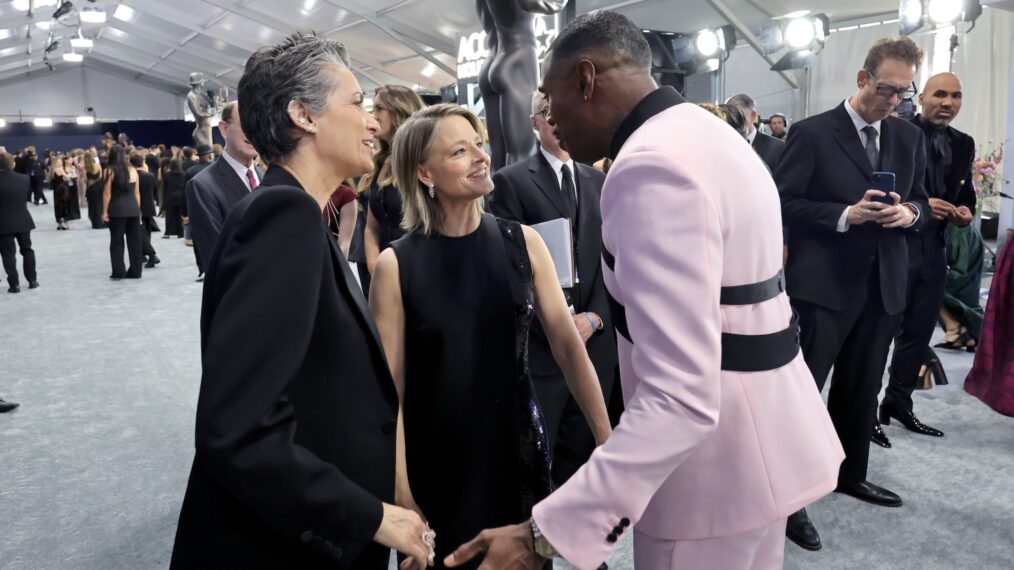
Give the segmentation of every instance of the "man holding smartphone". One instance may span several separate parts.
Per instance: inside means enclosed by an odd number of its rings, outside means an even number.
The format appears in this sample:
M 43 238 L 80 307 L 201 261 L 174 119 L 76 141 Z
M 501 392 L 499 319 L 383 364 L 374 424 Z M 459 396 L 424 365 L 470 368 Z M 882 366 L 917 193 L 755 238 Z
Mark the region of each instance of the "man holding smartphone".
M 785 150 L 774 176 L 781 197 L 783 222 L 790 228 L 786 269 L 787 292 L 799 317 L 802 353 L 820 391 L 834 368 L 827 407 L 846 454 L 840 470 L 836 491 L 876 505 L 898 507 L 903 503 L 898 495 L 866 480 L 870 440 L 889 347 L 906 302 L 908 256 L 906 234 L 917 231 L 931 215 L 924 186 L 926 160 L 922 131 L 912 123 L 888 116 L 900 101 L 914 97 L 913 78 L 924 54 L 909 37 L 882 39 L 873 45 L 856 77 L 857 93 L 833 109 L 798 122 L 788 134 Z M 787 537 L 811 551 L 821 548 L 820 537 L 803 510 L 788 517 Z M 875 190 L 874 173 L 893 173 L 894 186 Z M 890 175 L 877 175 L 878 186 L 890 180 Z
M 962 101 L 962 86 L 958 77 L 951 73 L 941 73 L 930 78 L 919 96 L 922 113 L 911 119 L 924 133 L 927 158 L 925 181 L 931 213 L 920 233 L 908 235 L 909 267 L 908 300 L 892 358 L 889 384 L 879 410 L 880 422 L 887 423 L 894 418 L 909 430 L 918 434 L 939 437 L 945 436 L 942 431 L 922 423 L 914 413 L 912 395 L 916 387 L 920 367 L 926 360 L 928 346 L 944 296 L 947 267 L 945 235 L 948 222 L 963 228 L 972 222 L 976 199 L 972 183 L 972 163 L 976 151 L 973 138 L 949 126 L 960 110 Z

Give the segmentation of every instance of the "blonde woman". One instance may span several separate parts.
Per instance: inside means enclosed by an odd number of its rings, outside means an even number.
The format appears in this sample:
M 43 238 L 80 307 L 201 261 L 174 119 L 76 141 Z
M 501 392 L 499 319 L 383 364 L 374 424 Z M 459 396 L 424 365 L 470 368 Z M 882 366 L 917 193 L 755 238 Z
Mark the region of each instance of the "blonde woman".
M 570 314 L 548 251 L 540 236 L 530 228 L 482 213 L 483 198 L 493 189 L 489 173 L 490 157 L 482 150 L 482 126 L 474 115 L 457 105 L 443 104 L 420 110 L 399 129 L 393 141 L 392 172 L 403 195 L 405 236 L 379 255 L 369 300 L 401 401 L 396 501 L 423 514 L 437 534 L 437 568 L 453 547 L 472 538 L 479 531 L 529 517 L 532 505 L 550 492 L 548 450 L 542 418 L 527 367 L 528 328 L 536 314 L 544 326 L 554 354 L 599 445 L 609 436 L 610 428 L 597 376 Z

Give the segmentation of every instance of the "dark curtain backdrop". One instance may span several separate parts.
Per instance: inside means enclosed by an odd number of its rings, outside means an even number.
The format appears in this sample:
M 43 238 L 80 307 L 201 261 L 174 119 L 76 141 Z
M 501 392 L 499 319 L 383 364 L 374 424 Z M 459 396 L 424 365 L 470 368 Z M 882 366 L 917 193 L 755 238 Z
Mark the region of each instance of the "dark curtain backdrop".
M 36 128 L 32 122 L 20 123 L 8 122 L 7 126 L 0 129 L 0 146 L 4 146 L 8 152 L 12 153 L 33 144 L 40 153 L 46 150 L 66 152 L 75 148 L 86 148 L 100 143 L 105 132 L 111 132 L 115 138 L 124 132 L 135 145 L 147 147 L 158 144 L 185 146 L 193 146 L 192 134 L 195 123 L 179 120 L 149 120 L 147 121 L 123 121 L 103 123 L 87 126 L 81 126 L 74 123 L 56 123 L 50 128 Z M 225 144 L 216 127 L 213 132 L 215 142 Z

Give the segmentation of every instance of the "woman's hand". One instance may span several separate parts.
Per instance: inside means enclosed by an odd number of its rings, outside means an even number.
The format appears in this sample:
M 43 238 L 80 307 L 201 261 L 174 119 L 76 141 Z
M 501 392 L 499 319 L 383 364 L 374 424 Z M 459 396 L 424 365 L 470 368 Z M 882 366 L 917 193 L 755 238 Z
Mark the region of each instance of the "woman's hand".
M 107 211 L 102 213 L 102 221 L 108 223 L 110 220 L 109 216 Z
M 375 542 L 393 549 L 409 557 L 400 567 L 404 570 L 425 568 L 429 565 L 430 549 L 424 542 L 424 534 L 429 530 L 428 526 L 417 513 L 397 506 L 383 503 L 383 518 L 381 524 L 374 537 Z

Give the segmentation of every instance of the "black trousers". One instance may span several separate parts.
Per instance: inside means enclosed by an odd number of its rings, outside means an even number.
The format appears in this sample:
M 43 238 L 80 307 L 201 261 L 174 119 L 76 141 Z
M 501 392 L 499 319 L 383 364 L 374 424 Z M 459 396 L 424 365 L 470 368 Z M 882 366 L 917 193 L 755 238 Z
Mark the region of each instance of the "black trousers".
M 112 266 L 112 278 L 141 278 L 143 260 L 142 251 L 142 231 L 139 217 L 110 217 L 109 226 L 111 238 L 110 251 Z M 129 269 L 124 266 L 124 241 L 126 241 L 126 248 L 129 261 Z
M 156 256 L 156 252 L 153 248 L 151 238 L 152 232 L 151 228 L 154 220 L 150 217 L 142 217 L 142 253 L 144 257 Z
M 182 206 L 177 204 L 170 204 L 165 206 L 165 228 L 164 235 L 169 236 L 174 236 L 182 238 L 184 234 L 182 219 Z
M 41 181 L 37 182 L 33 181 L 31 184 L 32 200 L 34 204 L 39 204 L 40 202 L 44 204 L 48 204 L 48 201 L 45 196 L 43 190 L 42 183 Z
M 912 394 L 917 386 L 919 369 L 926 359 L 927 349 L 935 327 L 945 292 L 947 265 L 944 236 L 935 233 L 923 236 L 914 236 L 907 238 L 910 260 L 907 302 L 895 343 L 890 370 L 889 382 L 883 401 L 902 410 L 913 410 Z
M 552 463 L 551 479 L 554 488 L 561 486 L 588 460 L 595 447 L 594 437 L 576 401 L 571 394 L 563 374 L 533 376 L 533 382 L 538 400 L 543 413 Z
M 23 271 L 26 279 L 29 283 L 37 281 L 35 253 L 31 246 L 30 231 L 0 235 L 0 255 L 3 267 L 7 275 L 7 280 L 10 287 L 18 287 L 20 283 L 17 270 L 15 242 L 20 250 L 23 260 Z
M 828 410 L 846 455 L 840 469 L 839 481 L 860 482 L 866 480 L 870 439 L 876 415 L 877 401 L 891 340 L 897 329 L 898 316 L 891 316 L 885 312 L 879 291 L 879 274 L 874 269 L 865 291 L 858 291 L 851 305 L 844 310 L 837 311 L 799 300 L 791 300 L 792 306 L 798 313 L 801 332 L 801 348 L 806 362 L 816 382 L 818 390 L 822 391 L 832 367 L 834 371 L 828 397 Z

